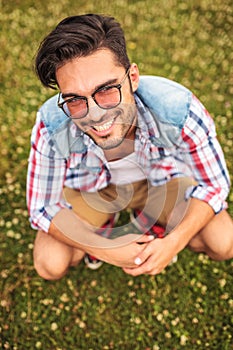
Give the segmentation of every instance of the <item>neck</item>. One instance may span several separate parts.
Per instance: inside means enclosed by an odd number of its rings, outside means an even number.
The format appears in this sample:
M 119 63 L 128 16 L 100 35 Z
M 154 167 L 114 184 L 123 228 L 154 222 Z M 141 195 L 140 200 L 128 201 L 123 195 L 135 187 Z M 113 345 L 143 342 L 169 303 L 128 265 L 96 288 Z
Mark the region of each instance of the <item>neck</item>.
M 134 152 L 134 142 L 133 140 L 125 139 L 121 144 L 121 145 L 116 148 L 108 150 L 105 150 L 104 153 L 107 160 L 108 161 L 112 161 L 124 158 L 130 154 Z
M 126 137 L 123 141 L 119 146 L 108 150 L 104 150 L 104 154 L 107 160 L 108 161 L 112 161 L 124 158 L 125 157 L 134 152 L 134 148 L 135 130 L 135 126 L 132 126 L 132 127 L 129 131 Z

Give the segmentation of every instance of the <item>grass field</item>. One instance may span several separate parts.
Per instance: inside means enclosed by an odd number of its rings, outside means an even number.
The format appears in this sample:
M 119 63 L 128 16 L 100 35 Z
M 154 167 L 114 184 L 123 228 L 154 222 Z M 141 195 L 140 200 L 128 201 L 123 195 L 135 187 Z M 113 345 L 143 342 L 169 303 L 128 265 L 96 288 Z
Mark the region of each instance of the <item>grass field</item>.
M 185 249 L 179 256 L 178 263 L 168 268 L 160 275 L 154 277 L 142 276 L 133 279 L 118 268 L 106 264 L 96 272 L 90 271 L 82 264 L 77 268 L 71 269 L 68 275 L 60 281 L 50 282 L 42 280 L 34 271 L 32 259 L 34 232 L 29 225 L 25 202 L 25 181 L 31 129 L 37 109 L 53 92 L 42 88 L 33 71 L 33 60 L 40 41 L 62 18 L 70 15 L 91 12 L 110 14 L 116 17 L 124 27 L 131 59 L 138 63 L 142 74 L 152 74 L 164 76 L 177 81 L 192 89 L 205 105 L 215 119 L 218 135 L 226 156 L 227 163 L 232 179 L 233 169 L 232 155 L 233 139 L 233 44 L 232 40 L 233 22 L 233 6 L 231 0 L 117 0 L 100 1 L 68 0 L 1 0 L 0 33 L 0 84 L 1 88 L 0 109 L 0 153 L 1 157 L 0 182 L 0 349 L 25 350 L 41 349 L 46 350 L 183 350 L 233 350 L 233 261 L 215 263 L 202 254 L 196 255 Z M 229 211 L 233 218 L 233 191 L 229 197 Z

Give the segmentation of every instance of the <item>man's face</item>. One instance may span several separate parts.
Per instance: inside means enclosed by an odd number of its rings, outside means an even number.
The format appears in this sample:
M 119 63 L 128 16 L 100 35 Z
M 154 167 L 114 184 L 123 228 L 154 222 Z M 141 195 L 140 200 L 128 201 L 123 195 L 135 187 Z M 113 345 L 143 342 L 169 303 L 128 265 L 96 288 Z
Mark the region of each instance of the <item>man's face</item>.
M 95 143 L 105 150 L 111 149 L 120 145 L 125 138 L 134 139 L 135 123 L 137 114 L 136 107 L 132 91 L 137 90 L 139 76 L 137 67 L 134 63 L 130 69 L 128 76 L 125 76 L 126 72 L 124 67 L 117 65 L 115 58 L 110 50 L 105 49 L 97 51 L 86 57 L 76 58 L 66 63 L 61 67 L 57 69 L 56 74 L 58 84 L 64 100 L 72 98 L 74 96 L 83 96 L 88 98 L 88 104 L 89 110 L 85 117 L 78 119 L 72 119 L 79 128 L 93 139 Z M 111 109 L 103 109 L 97 105 L 91 96 L 98 88 L 108 86 L 116 85 L 122 82 L 121 91 L 121 102 L 118 106 Z M 131 90 L 129 78 L 131 81 Z

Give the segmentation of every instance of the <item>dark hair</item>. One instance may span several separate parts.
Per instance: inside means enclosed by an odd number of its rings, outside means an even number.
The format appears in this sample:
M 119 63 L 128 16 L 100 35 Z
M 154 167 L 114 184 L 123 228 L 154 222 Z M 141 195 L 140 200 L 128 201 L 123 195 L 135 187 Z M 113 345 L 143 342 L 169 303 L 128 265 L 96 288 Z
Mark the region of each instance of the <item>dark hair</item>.
M 35 61 L 35 69 L 38 76 L 44 86 L 55 89 L 57 85 L 56 76 L 56 70 L 66 62 L 74 58 L 86 56 L 101 48 L 106 48 L 112 51 L 116 59 L 117 64 L 126 68 L 127 69 L 130 64 L 127 54 L 124 33 L 119 23 L 112 17 L 105 16 L 94 14 L 88 14 L 84 15 L 65 17 L 47 37 L 45 37 L 40 46 Z

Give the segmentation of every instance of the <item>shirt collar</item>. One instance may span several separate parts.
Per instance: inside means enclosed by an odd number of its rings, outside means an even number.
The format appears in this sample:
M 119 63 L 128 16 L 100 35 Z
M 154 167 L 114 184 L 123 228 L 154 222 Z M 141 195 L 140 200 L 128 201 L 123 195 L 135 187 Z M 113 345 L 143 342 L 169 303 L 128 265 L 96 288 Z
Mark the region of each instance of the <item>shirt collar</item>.
M 143 137 L 150 140 L 154 138 L 158 138 L 160 135 L 155 119 L 152 114 L 152 113 L 139 97 L 136 93 L 134 96 L 135 98 L 135 102 L 137 107 L 138 113 L 138 128 L 137 132 L 139 136 L 139 137 Z

